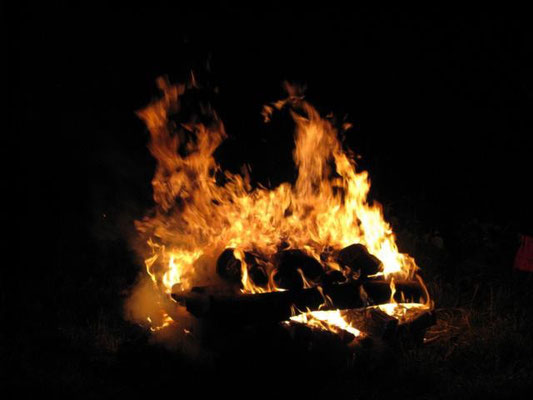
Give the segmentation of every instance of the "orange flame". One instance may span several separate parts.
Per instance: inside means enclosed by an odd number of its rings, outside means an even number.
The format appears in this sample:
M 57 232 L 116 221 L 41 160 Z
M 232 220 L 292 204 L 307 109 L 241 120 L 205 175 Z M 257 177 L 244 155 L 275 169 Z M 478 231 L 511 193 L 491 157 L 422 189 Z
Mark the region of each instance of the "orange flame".
M 361 331 L 360 331 L 352 325 L 346 321 L 340 310 L 322 310 L 316 311 L 298 314 L 290 318 L 291 321 L 305 324 L 322 330 L 333 331 L 333 332 L 346 331 L 357 337 L 361 336 Z
M 370 184 L 366 171 L 357 172 L 354 158 L 343 149 L 336 128 L 303 98 L 296 87 L 287 85 L 288 98 L 264 107 L 263 114 L 267 122 L 275 109 L 288 108 L 296 127 L 293 157 L 298 173 L 295 184 L 284 183 L 273 189 L 261 187 L 252 188 L 247 174 L 241 175 L 222 170 L 212 155 L 226 136 L 223 124 L 211 107 L 203 107 L 201 118 L 181 121 L 180 97 L 184 96 L 188 88 L 184 85 L 172 85 L 160 78 L 158 82 L 163 96 L 138 113 L 150 131 L 150 151 L 157 161 L 157 168 L 152 183 L 156 207 L 151 215 L 136 223 L 137 229 L 148 246 L 144 253 L 147 270 L 155 285 L 165 295 L 176 285 L 183 291 L 216 278 L 214 270 L 216 258 L 225 248 L 233 248 L 235 257 L 242 262 L 242 291 L 249 293 L 279 290 L 270 278 L 266 287 L 257 286 L 250 277 L 243 253 L 249 251 L 262 254 L 268 260 L 279 250 L 281 243 L 290 248 L 301 249 L 318 260 L 326 249 L 340 249 L 354 243 L 361 243 L 384 263 L 380 275 L 411 278 L 417 268 L 413 258 L 399 252 L 390 225 L 384 220 L 381 205 L 367 201 Z M 340 315 L 313 314 L 313 319 L 322 321 L 331 319 L 344 327 Z M 339 266 L 331 259 L 327 259 L 325 268 L 340 270 Z M 275 265 L 266 261 L 264 267 L 271 278 Z

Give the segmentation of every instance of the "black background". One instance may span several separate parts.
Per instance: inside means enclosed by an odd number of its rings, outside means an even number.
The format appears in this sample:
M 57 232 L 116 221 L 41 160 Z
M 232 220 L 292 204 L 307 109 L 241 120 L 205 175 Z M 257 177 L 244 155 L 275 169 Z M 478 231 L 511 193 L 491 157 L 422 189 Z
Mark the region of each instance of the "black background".
M 531 73 L 532 29 L 524 9 L 427 7 L 423 8 L 375 8 L 263 3 L 256 7 L 239 7 L 222 2 L 191 5 L 178 2 L 139 7 L 114 6 L 92 3 L 74 6 L 66 2 L 52 2 L 46 5 L 24 4 L 8 15 L 9 126 L 17 142 L 18 161 L 9 164 L 8 175 L 17 176 L 13 185 L 21 190 L 16 202 L 22 211 L 14 215 L 20 228 L 16 241 L 23 266 L 14 272 L 24 279 L 9 282 L 9 290 L 44 293 L 42 302 L 21 301 L 25 313 L 15 312 L 19 326 L 35 329 L 52 326 L 68 302 L 84 302 L 84 312 L 101 306 L 102 298 L 78 297 L 100 285 L 112 294 L 132 285 L 141 265 L 127 243 L 134 234 L 133 220 L 142 217 L 152 205 L 150 182 L 155 165 L 146 148 L 148 133 L 135 113 L 158 95 L 155 78 L 167 74 L 172 82 L 185 81 L 193 69 L 200 84 L 219 89 L 214 101 L 230 136 L 216 153 L 222 166 L 236 172 L 244 162 L 250 164 L 255 181 L 273 185 L 294 177 L 291 161 L 291 130 L 263 125 L 260 113 L 262 105 L 285 96 L 280 85 L 285 79 L 307 85 L 307 97 L 324 115 L 330 112 L 355 124 L 345 137 L 345 145 L 360 155 L 359 166 L 369 171 L 373 186 L 371 196 L 387 205 L 409 208 L 424 225 L 461 239 L 456 224 L 475 219 L 509 227 L 514 232 L 532 234 L 531 151 L 533 77 Z M 46 320 L 24 319 L 20 315 L 47 315 Z M 110 261 L 127 259 L 130 265 L 116 265 Z
M 286 79 L 308 85 L 307 97 L 325 113 L 330 111 L 353 122 L 355 127 L 347 136 L 347 144 L 362 156 L 361 166 L 369 170 L 375 188 L 383 200 L 420 195 L 431 208 L 430 218 L 475 216 L 516 224 L 519 230 L 529 231 L 531 218 L 529 190 L 531 115 L 531 29 L 521 10 L 477 9 L 362 9 L 269 5 L 256 8 L 240 8 L 222 3 L 191 8 L 175 4 L 150 7 L 69 6 L 59 3 L 50 7 L 28 6 L 19 11 L 20 22 L 13 31 L 15 98 L 20 110 L 16 126 L 24 140 L 23 157 L 36 159 L 42 184 L 31 192 L 56 191 L 69 204 L 91 209 L 87 182 L 93 180 L 106 155 L 120 157 L 104 167 L 126 168 L 128 162 L 136 167 L 127 173 L 145 192 L 153 168 L 145 147 L 148 135 L 134 113 L 156 96 L 155 77 L 166 74 L 174 81 L 183 81 L 193 69 L 202 83 L 219 87 L 218 106 L 231 138 L 220 151 L 220 163 L 230 169 L 249 162 L 260 182 L 270 178 L 274 184 L 290 177 L 290 132 L 270 132 L 261 124 L 261 105 L 283 96 L 280 83 Z

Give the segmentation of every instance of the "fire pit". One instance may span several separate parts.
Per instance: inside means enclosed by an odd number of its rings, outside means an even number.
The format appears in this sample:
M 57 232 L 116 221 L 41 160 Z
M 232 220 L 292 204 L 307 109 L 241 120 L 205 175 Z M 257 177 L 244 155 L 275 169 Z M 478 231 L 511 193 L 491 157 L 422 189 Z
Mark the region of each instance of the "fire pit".
M 194 82 L 188 85 L 171 85 L 161 78 L 158 82 L 164 95 L 139 113 L 151 133 L 150 151 L 157 161 L 157 169 L 152 182 L 156 206 L 149 216 L 136 223 L 142 244 L 139 249 L 146 261 L 146 268 L 154 295 L 149 297 L 149 306 L 136 304 L 140 296 L 130 302 L 140 319 L 149 321 L 153 332 L 171 326 L 180 327 L 184 309 L 195 318 L 217 325 L 250 326 L 277 324 L 291 330 L 303 326 L 316 331 L 327 331 L 352 344 L 375 337 L 391 342 L 404 341 L 421 344 L 426 329 L 435 322 L 432 302 L 413 258 L 398 251 L 391 227 L 384 219 L 381 205 L 367 201 L 370 185 L 367 172 L 357 172 L 354 158 L 341 144 L 338 133 L 350 127 L 346 124 L 337 129 L 331 119 L 324 118 L 306 101 L 298 88 L 286 84 L 288 97 L 264 107 L 263 115 L 267 124 L 276 110 L 288 110 L 295 125 L 295 147 L 293 156 L 299 175 L 294 183 L 284 183 L 272 189 L 250 185 L 249 169 L 244 168 L 241 175 L 222 170 L 212 154 L 226 136 L 223 124 L 211 107 L 202 104 L 192 118 L 182 106 L 182 99 L 199 90 Z

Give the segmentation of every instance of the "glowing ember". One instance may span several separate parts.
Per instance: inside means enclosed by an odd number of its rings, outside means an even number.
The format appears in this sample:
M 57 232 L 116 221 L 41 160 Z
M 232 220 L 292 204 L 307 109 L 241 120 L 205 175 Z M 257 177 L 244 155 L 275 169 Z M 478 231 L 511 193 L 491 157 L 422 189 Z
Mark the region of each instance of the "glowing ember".
M 380 310 L 402 322 L 406 319 L 408 315 L 410 310 L 420 310 L 429 308 L 427 304 L 417 303 L 387 303 L 385 304 L 381 304 L 375 307 L 380 309 Z
M 326 271 L 340 271 L 341 267 L 330 254 L 351 244 L 360 243 L 382 261 L 380 276 L 411 279 L 417 267 L 412 257 L 399 252 L 390 225 L 384 220 L 381 205 L 367 201 L 370 184 L 366 171 L 357 172 L 354 158 L 343 149 L 336 129 L 328 119 L 323 118 L 300 94 L 297 88 L 286 84 L 288 98 L 265 107 L 263 114 L 267 122 L 275 109 L 288 108 L 295 123 L 295 146 L 293 157 L 298 173 L 295 183 L 284 183 L 272 189 L 251 186 L 247 173 L 241 175 L 223 171 L 212 155 L 226 136 L 222 122 L 210 107 L 202 107 L 202 118 L 182 119 L 179 99 L 190 89 L 183 85 L 171 85 L 161 78 L 158 83 L 164 95 L 137 114 L 145 121 L 152 137 L 148 148 L 157 161 L 157 168 L 152 183 L 156 206 L 152 213 L 135 224 L 146 247 L 140 251 L 145 258 L 147 271 L 162 299 L 167 297 L 173 287 L 182 290 L 217 281 L 215 267 L 217 258 L 224 249 L 233 248 L 234 257 L 241 262 L 242 293 L 260 293 L 281 290 L 273 278 L 276 268 L 273 258 L 280 249 L 298 249 L 317 260 Z M 294 321 L 346 330 L 357 336 L 361 333 L 345 321 L 338 310 L 306 313 L 293 317 Z M 260 285 L 253 281 L 245 253 L 260 254 L 260 265 L 267 275 L 267 283 Z M 304 284 L 309 287 L 316 284 L 300 270 Z M 386 305 L 385 311 L 396 315 L 395 306 Z M 164 312 L 163 321 L 158 328 L 168 323 L 168 315 Z
M 341 314 L 340 310 L 332 310 L 330 311 L 315 311 L 301 314 L 291 317 L 290 320 L 298 323 L 302 323 L 319 329 L 336 332 L 343 330 L 348 332 L 357 337 L 361 335 L 360 331 L 347 322 Z

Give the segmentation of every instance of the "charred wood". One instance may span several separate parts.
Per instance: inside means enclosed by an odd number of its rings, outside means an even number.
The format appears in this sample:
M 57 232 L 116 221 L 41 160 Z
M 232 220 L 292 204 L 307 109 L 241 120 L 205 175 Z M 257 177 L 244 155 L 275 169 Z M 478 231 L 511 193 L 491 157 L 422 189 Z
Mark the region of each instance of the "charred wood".
M 367 323 L 365 327 L 365 331 L 372 336 L 380 338 L 385 340 L 389 339 L 393 339 L 396 335 L 396 331 L 398 324 L 398 320 L 395 318 L 387 314 L 378 308 L 375 308 L 368 310 L 368 314 Z
M 234 249 L 228 248 L 223 251 L 220 255 L 217 261 L 216 268 L 217 274 L 225 280 L 232 283 L 239 283 L 241 280 L 241 262 L 234 255 Z
M 357 244 L 353 244 L 339 251 L 336 258 L 340 265 L 344 267 L 348 267 L 354 271 L 360 270 L 361 274 L 364 277 L 378 273 L 381 269 L 382 263 L 378 258 L 368 252 L 367 248 L 358 242 Z
M 275 263 L 277 267 L 274 277 L 277 286 L 284 289 L 300 289 L 304 287 L 304 278 L 309 281 L 316 282 L 320 280 L 324 273 L 324 268 L 321 263 L 301 250 L 290 249 L 278 252 L 275 257 Z
M 293 306 L 302 311 L 324 309 L 342 309 L 361 308 L 368 305 L 368 299 L 375 304 L 387 303 L 390 299 L 390 293 L 389 282 L 385 281 L 372 280 L 363 282 L 359 281 L 337 285 L 255 294 L 237 294 L 225 292 L 212 287 L 197 287 L 188 292 L 180 292 L 172 293 L 173 299 L 186 307 L 188 311 L 196 317 L 221 320 L 242 324 L 262 322 L 276 322 L 286 320 L 292 315 Z M 424 295 L 424 290 L 418 282 L 414 281 L 395 282 L 397 296 L 403 294 L 407 297 L 418 298 Z M 331 300 L 332 306 L 325 305 L 325 296 Z
M 217 274 L 226 281 L 240 286 L 242 278 L 242 262 L 234 256 L 234 248 L 226 248 L 220 255 L 217 261 L 216 268 Z M 249 276 L 255 285 L 260 286 L 265 286 L 268 282 L 268 277 L 264 268 L 253 254 L 249 252 L 244 252 L 244 260 L 246 264 Z
M 341 271 L 333 270 L 329 270 L 331 271 L 327 271 L 323 279 L 324 286 L 344 283 L 348 280 L 347 279 Z
M 425 310 L 412 319 L 405 323 L 399 325 L 398 328 L 397 338 L 405 344 L 412 344 L 419 345 L 423 343 L 425 332 L 426 334 L 427 329 L 436 323 L 436 315 L 434 310 Z

